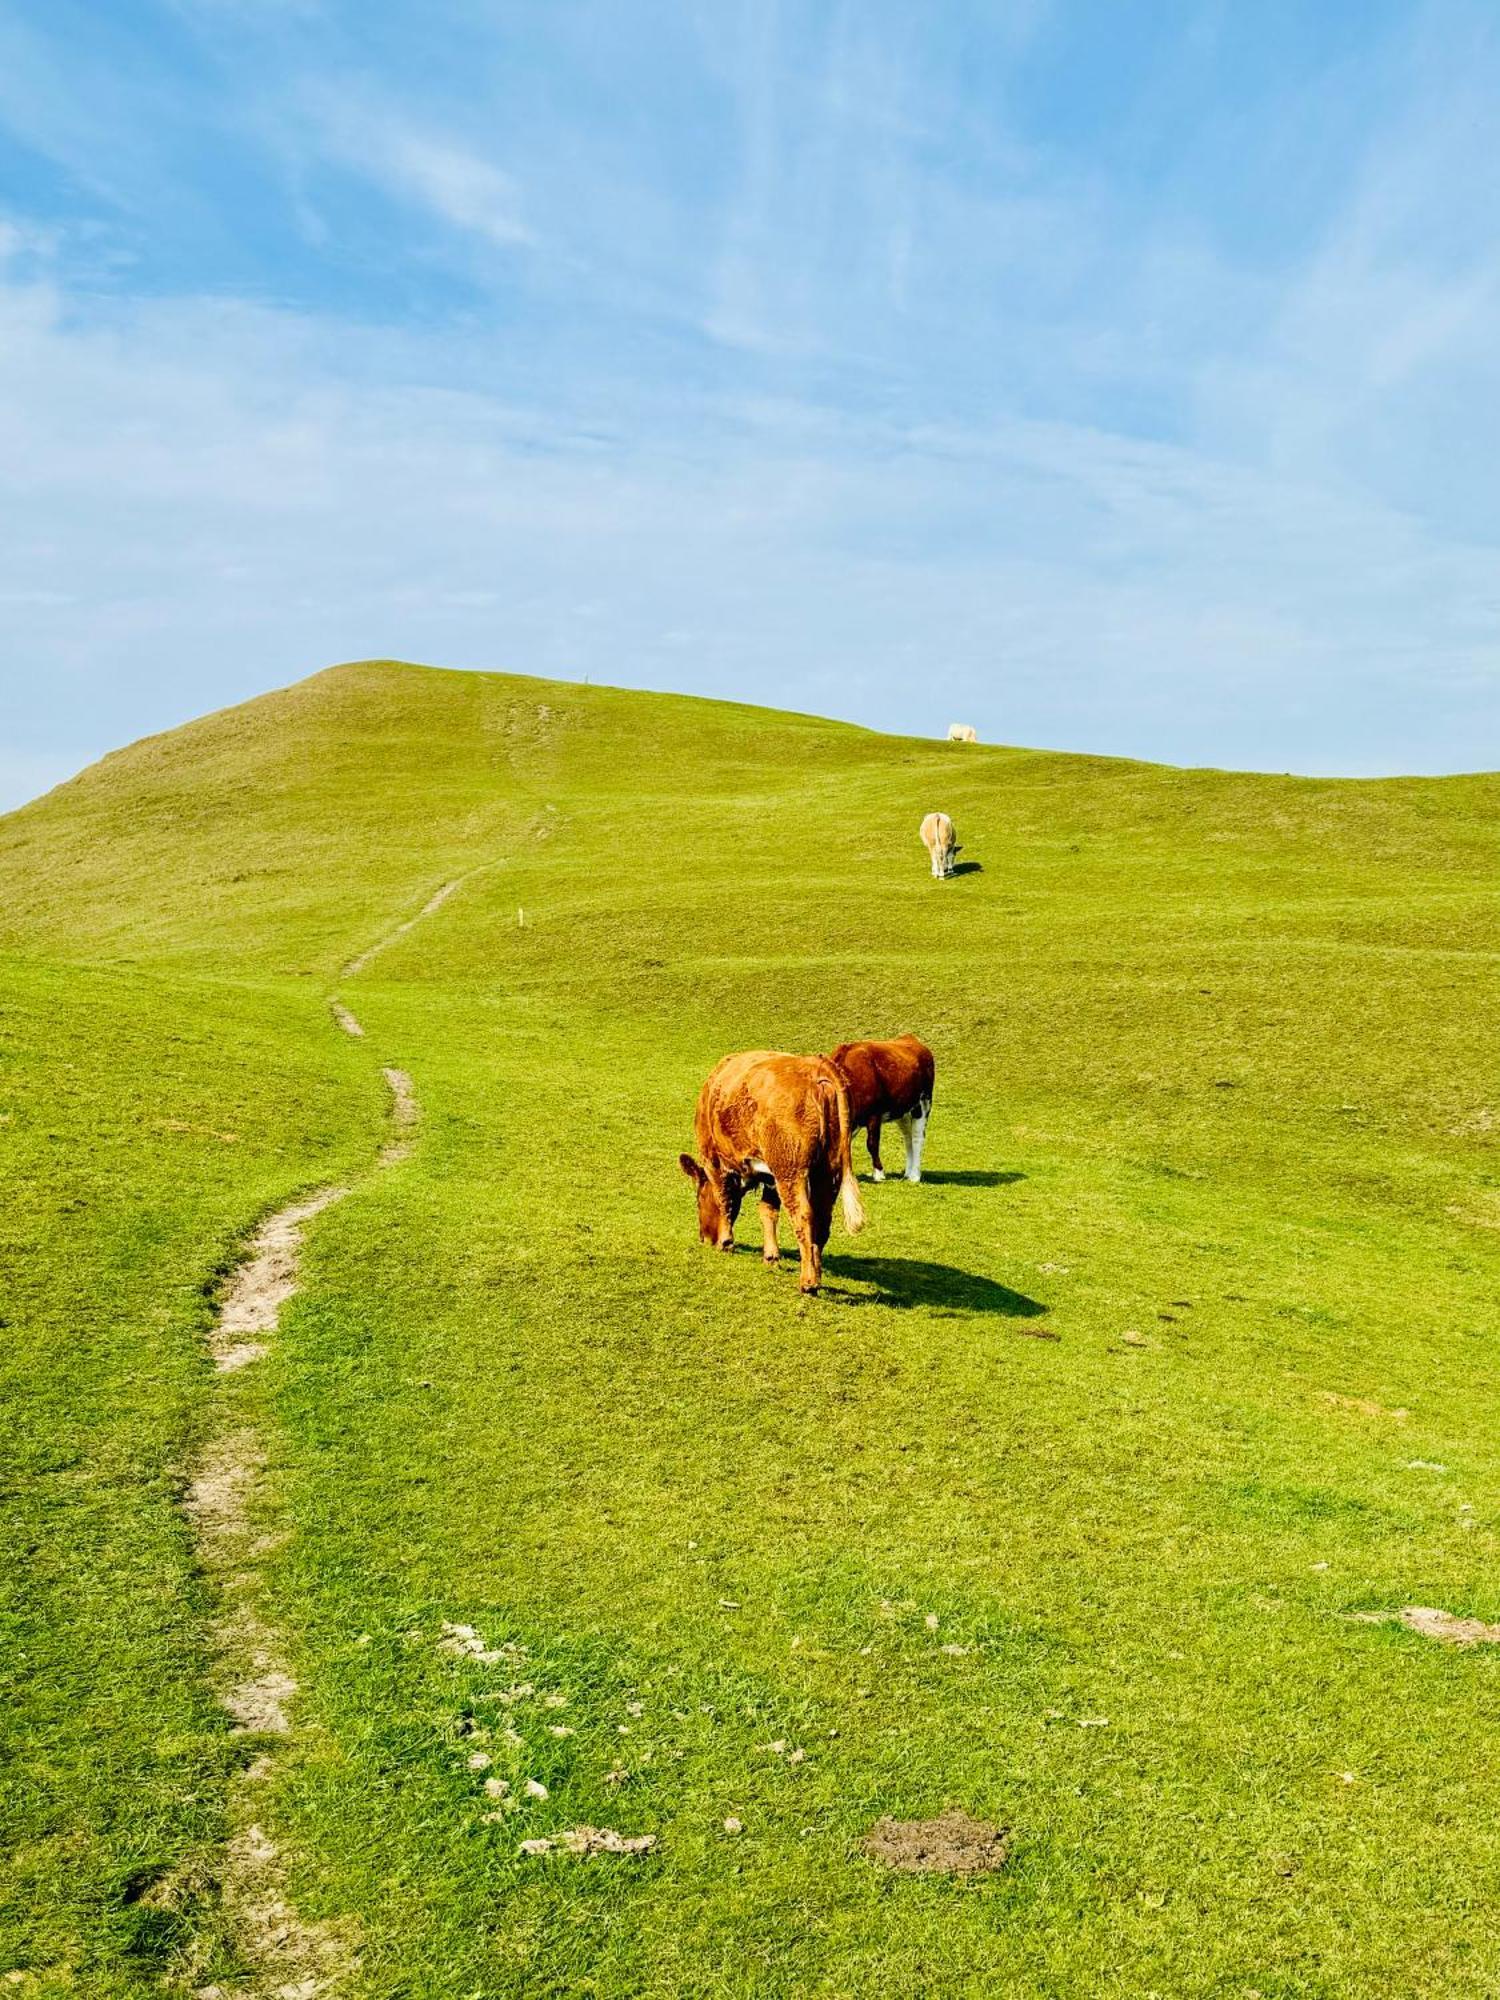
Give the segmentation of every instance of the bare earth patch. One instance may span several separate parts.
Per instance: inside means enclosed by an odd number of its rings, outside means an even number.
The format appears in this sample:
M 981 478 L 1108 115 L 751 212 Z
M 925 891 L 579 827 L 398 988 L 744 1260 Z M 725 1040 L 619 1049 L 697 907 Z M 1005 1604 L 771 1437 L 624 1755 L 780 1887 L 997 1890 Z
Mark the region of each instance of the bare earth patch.
M 236 1937 L 255 1974 L 250 1988 L 211 1985 L 198 1988 L 194 2000 L 251 2000 L 251 1996 L 274 1995 L 276 2000 L 309 2000 L 338 1990 L 353 1965 L 349 1941 L 332 1926 L 303 1923 L 286 1900 L 285 1869 L 278 1849 L 258 1825 L 250 1825 L 232 1837 L 227 1851 L 223 1887 L 225 1906 L 233 1918 Z
M 242 1546 L 248 1535 L 248 1503 L 261 1469 L 262 1457 L 255 1435 L 246 1430 L 220 1436 L 205 1450 L 188 1485 L 183 1506 L 197 1534 L 200 1553 L 207 1566 L 220 1571 L 232 1568 L 247 1552 Z
M 377 1163 L 383 1167 L 397 1164 L 410 1156 L 413 1148 L 412 1130 L 418 1119 L 418 1109 L 411 1077 L 403 1070 L 387 1067 L 382 1072 L 392 1095 L 392 1119 L 397 1133 L 381 1150 Z
M 999 1871 L 1008 1863 L 1010 1848 L 1007 1830 L 980 1821 L 955 1807 L 934 1819 L 900 1822 L 888 1816 L 877 1822 L 863 1842 L 863 1852 L 870 1859 L 899 1872 L 926 1872 L 962 1875 Z
M 348 1188 L 334 1185 L 270 1216 L 250 1241 L 248 1259 L 233 1272 L 222 1292 L 219 1312 L 209 1335 L 209 1347 L 219 1372 L 233 1372 L 264 1355 L 267 1347 L 258 1337 L 274 1330 L 281 1307 L 296 1288 L 297 1258 L 305 1223 L 348 1193 Z
M 463 876 L 441 886 L 412 918 L 406 920 L 347 963 L 343 969 L 346 976 L 356 974 L 365 968 L 375 957 L 412 930 L 423 919 L 435 913 L 469 877 Z
M 1383 1406 L 1373 1399 L 1351 1396 L 1328 1390 L 1318 1392 L 1321 1400 L 1330 1407 L 1372 1417 L 1384 1417 L 1403 1422 L 1410 1414 L 1405 1407 L 1389 1408 Z
M 1490 1107 L 1482 1105 L 1448 1128 L 1451 1135 L 1462 1137 L 1486 1137 L 1500 1125 L 1500 1114 Z
M 365 1032 L 361 1024 L 348 1008 L 336 999 L 330 1001 L 330 1010 L 337 1026 L 346 1034 L 356 1038 L 363 1038 Z
M 1447 1644 L 1463 1647 L 1479 1644 L 1500 1644 L 1500 1624 L 1488 1624 L 1477 1618 L 1465 1618 L 1436 1607 L 1407 1606 L 1395 1612 L 1366 1612 L 1350 1614 L 1352 1622 L 1381 1623 L 1399 1622 L 1409 1630 Z
M 1439 1608 L 1419 1606 L 1403 1607 L 1399 1615 L 1403 1625 L 1416 1632 L 1448 1643 L 1463 1646 L 1479 1643 L 1500 1643 L 1500 1625 L 1486 1623 L 1476 1618 L 1462 1618 Z
M 239 1732 L 283 1734 L 290 1728 L 287 1711 L 296 1686 L 285 1665 L 276 1636 L 261 1617 L 256 1600 L 260 1591 L 255 1566 L 265 1546 L 252 1521 L 252 1507 L 262 1476 L 263 1456 L 254 1433 L 239 1429 L 215 1440 L 202 1455 L 184 1496 L 183 1508 L 196 1534 L 201 1561 L 218 1582 L 225 1607 L 215 1632 L 227 1679 L 221 1697 Z
M 1467 1227 L 1494 1230 L 1500 1230 L 1500 1194 L 1493 1191 L 1479 1191 L 1466 1203 L 1453 1204 L 1448 1207 L 1448 1214 Z
M 282 1737 L 290 1731 L 290 1708 L 297 1691 L 278 1636 L 262 1615 L 259 1561 L 272 1541 L 255 1520 L 255 1507 L 264 1474 L 264 1453 L 254 1432 L 243 1427 L 223 1434 L 204 1451 L 184 1497 L 184 1510 L 195 1532 L 201 1561 L 218 1585 L 224 1608 L 214 1630 L 225 1683 L 220 1696 L 238 1732 Z M 249 1988 L 201 1987 L 196 2000 L 247 2000 L 273 1994 L 277 2000 L 310 2000 L 335 1991 L 354 1962 L 347 1940 L 328 1927 L 303 1923 L 286 1899 L 284 1870 L 277 1849 L 256 1824 L 249 1824 L 230 1837 L 220 1875 L 223 1904 L 238 1943 L 255 1974 Z M 262 1755 L 240 1776 L 240 1795 L 269 1776 L 270 1760 Z

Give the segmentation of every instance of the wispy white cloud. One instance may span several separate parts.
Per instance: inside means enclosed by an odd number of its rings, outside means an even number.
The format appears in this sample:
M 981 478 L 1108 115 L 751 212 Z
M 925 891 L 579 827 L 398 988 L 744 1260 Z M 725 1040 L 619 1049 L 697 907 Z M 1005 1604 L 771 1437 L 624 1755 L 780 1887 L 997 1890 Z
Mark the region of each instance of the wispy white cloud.
M 394 181 L 431 206 L 438 215 L 458 227 L 470 229 L 500 246 L 524 244 L 535 240 L 519 216 L 519 193 L 513 180 L 485 160 L 415 132 L 400 132 L 386 136 L 387 156 Z
M 1395 106 L 1362 137 L 1343 200 L 1307 257 L 1278 274 L 1274 307 L 1258 343 L 1202 365 L 1203 413 L 1218 439 L 1291 472 L 1372 490 L 1381 499 L 1458 533 L 1483 536 L 1494 527 L 1492 471 L 1500 446 L 1500 161 L 1495 107 L 1500 78 L 1500 20 L 1492 10 L 1435 2 L 1419 9 L 1387 57 L 1403 78 Z M 1374 96 L 1379 80 L 1368 76 L 1351 80 Z
M 874 686 L 883 722 L 930 733 L 957 704 L 991 737 L 1294 769 L 1443 764 L 1457 724 L 1477 748 L 1493 715 L 1499 618 L 1493 550 L 1433 539 L 1405 514 L 1275 472 L 1079 425 L 1007 420 L 984 429 L 912 426 L 781 402 L 685 398 L 628 409 L 606 391 L 613 433 L 587 423 L 588 411 L 521 409 L 496 396 L 410 382 L 411 347 L 386 352 L 390 336 L 284 314 L 167 302 L 132 309 L 108 327 L 79 327 L 43 287 L 0 292 L 0 354 L 12 389 L 0 431 L 0 610 L 19 677 L 44 673 L 110 737 L 165 724 L 201 707 L 210 662 L 215 699 L 228 699 L 343 657 L 381 653 L 760 698 L 869 720 Z M 430 351 L 421 375 L 441 379 L 445 358 Z
M 475 235 L 494 248 L 511 249 L 533 243 L 534 235 L 521 216 L 521 192 L 514 178 L 480 153 L 412 123 L 398 107 L 364 92 L 350 94 L 323 85 L 311 95 L 315 140 L 329 157 L 367 178 L 447 227 Z

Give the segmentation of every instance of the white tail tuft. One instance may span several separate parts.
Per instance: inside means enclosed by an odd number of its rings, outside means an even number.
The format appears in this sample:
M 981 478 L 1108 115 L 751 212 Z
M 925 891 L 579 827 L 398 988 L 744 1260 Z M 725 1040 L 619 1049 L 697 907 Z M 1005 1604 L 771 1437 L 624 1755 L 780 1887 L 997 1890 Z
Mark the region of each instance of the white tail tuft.
M 830 1075 L 820 1078 L 818 1086 L 831 1113 L 831 1129 L 832 1148 L 829 1164 L 840 1177 L 839 1191 L 846 1228 L 851 1235 L 859 1233 L 865 1226 L 867 1220 L 853 1169 L 851 1153 L 851 1124 L 849 1098 L 843 1081 L 834 1065 L 829 1064 Z
M 851 1235 L 860 1233 L 866 1225 L 867 1217 L 852 1168 L 845 1170 L 841 1183 L 840 1194 L 846 1228 Z

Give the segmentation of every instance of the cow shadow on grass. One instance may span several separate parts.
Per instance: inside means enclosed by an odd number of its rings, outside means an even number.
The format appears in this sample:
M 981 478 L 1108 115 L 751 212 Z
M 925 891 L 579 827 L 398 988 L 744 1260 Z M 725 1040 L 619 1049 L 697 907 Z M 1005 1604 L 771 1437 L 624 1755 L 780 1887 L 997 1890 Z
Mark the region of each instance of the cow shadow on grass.
M 1017 1171 L 983 1170 L 948 1170 L 923 1168 L 922 1183 L 945 1186 L 990 1188 L 1013 1184 L 1026 1178 L 1024 1173 Z
M 956 862 L 950 872 L 952 878 L 984 872 L 983 865 L 977 861 L 971 861 Z
M 839 1287 L 835 1294 L 846 1305 L 879 1304 L 904 1309 L 921 1306 L 957 1314 L 994 1314 L 1009 1317 L 1035 1317 L 1048 1312 L 1049 1307 L 990 1278 L 939 1263 L 921 1260 L 832 1254 L 823 1257 L 824 1274 L 875 1286 L 874 1294 L 853 1293 Z

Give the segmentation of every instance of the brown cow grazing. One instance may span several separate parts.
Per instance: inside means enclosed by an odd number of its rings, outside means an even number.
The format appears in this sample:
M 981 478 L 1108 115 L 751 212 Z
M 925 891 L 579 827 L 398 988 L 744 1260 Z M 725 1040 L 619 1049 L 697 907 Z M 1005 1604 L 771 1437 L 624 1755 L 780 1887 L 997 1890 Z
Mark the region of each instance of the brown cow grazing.
M 921 822 L 920 837 L 930 856 L 932 876 L 939 879 L 954 874 L 954 857 L 959 850 L 951 817 L 941 812 L 929 812 Z
M 885 1180 L 879 1149 L 881 1122 L 889 1120 L 900 1125 L 905 1148 L 905 1178 L 912 1183 L 920 1180 L 922 1152 L 934 1094 L 935 1064 L 931 1050 L 914 1036 L 908 1035 L 891 1040 L 846 1043 L 833 1050 L 830 1059 L 845 1080 L 849 1095 L 853 1126 L 865 1129 L 876 1182 Z
M 825 1058 L 756 1050 L 724 1057 L 705 1082 L 696 1107 L 695 1134 L 702 1163 L 684 1152 L 679 1166 L 696 1184 L 701 1239 L 725 1251 L 733 1249 L 733 1229 L 744 1195 L 753 1184 L 758 1190 L 765 1262 L 779 1262 L 778 1227 L 782 1202 L 787 1206 L 800 1254 L 800 1290 L 813 1294 L 821 1283 L 822 1251 L 829 1238 L 835 1197 L 841 1198 L 845 1223 L 851 1235 L 862 1229 L 866 1220 L 850 1158 L 851 1121 L 847 1090 L 838 1070 Z

